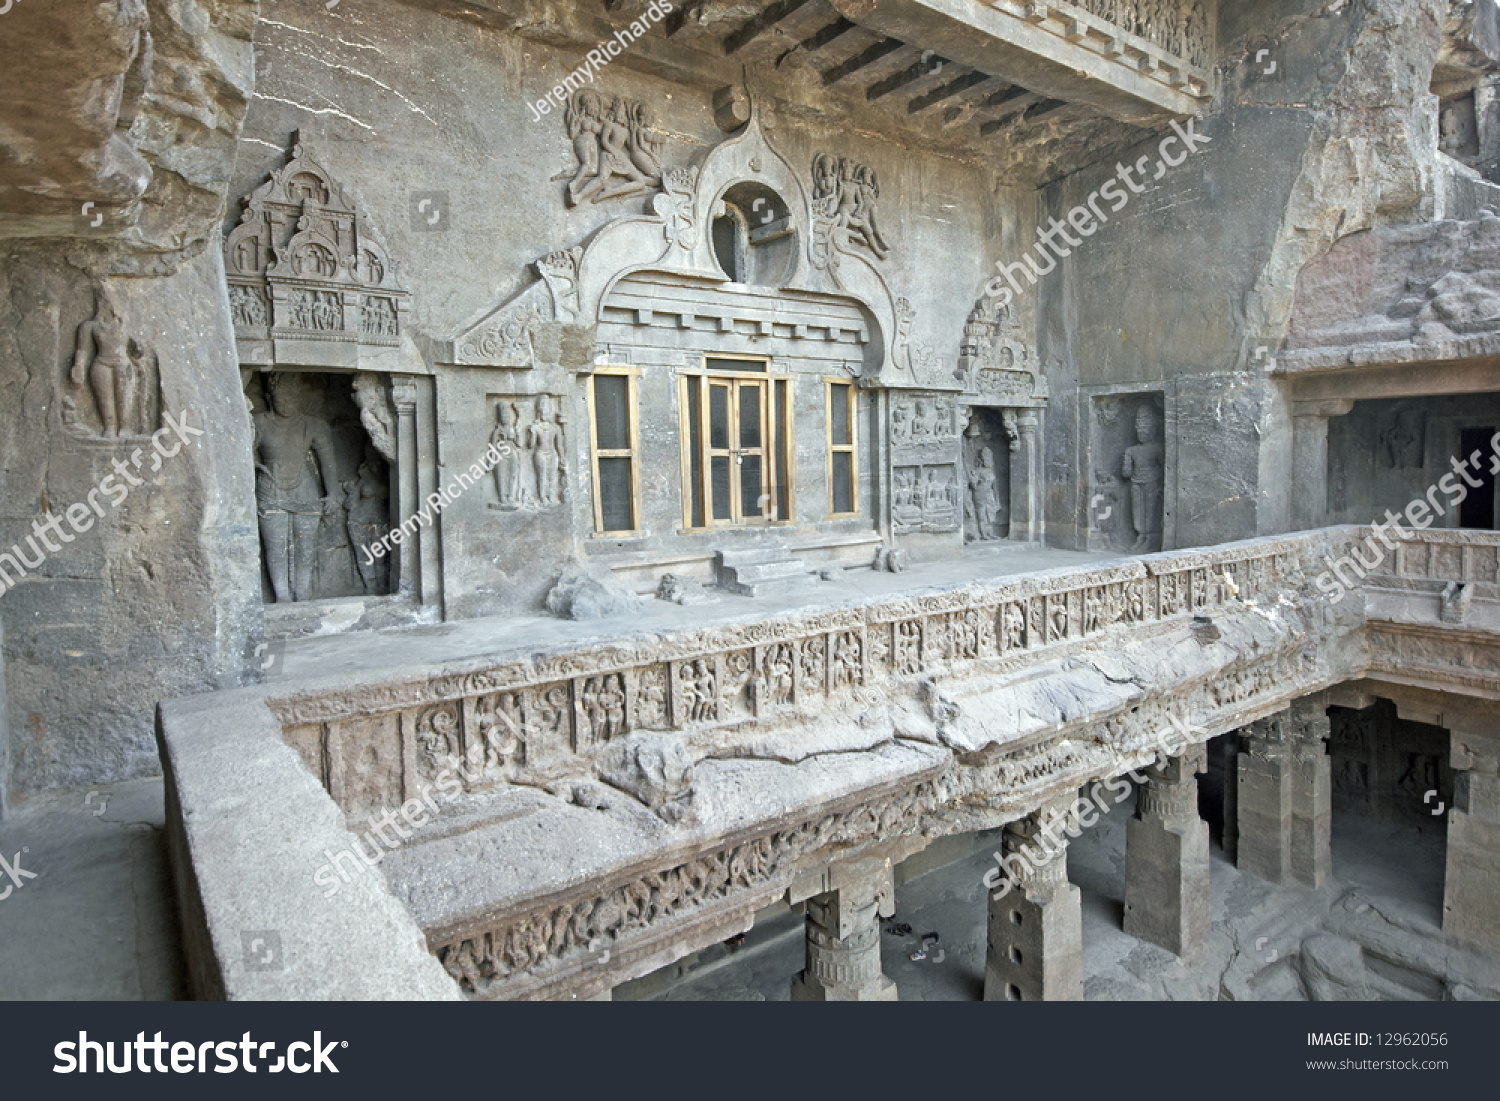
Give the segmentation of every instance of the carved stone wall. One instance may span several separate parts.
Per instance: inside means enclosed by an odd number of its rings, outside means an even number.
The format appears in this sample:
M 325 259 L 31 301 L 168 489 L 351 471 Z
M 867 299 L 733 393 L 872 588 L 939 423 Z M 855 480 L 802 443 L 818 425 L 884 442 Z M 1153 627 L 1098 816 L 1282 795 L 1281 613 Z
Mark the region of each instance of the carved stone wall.
M 1440 804 L 1453 806 L 1453 773 L 1449 765 L 1449 733 L 1441 727 L 1400 719 L 1392 702 L 1378 699 L 1373 706 L 1359 711 L 1337 707 L 1330 710 L 1331 730 L 1329 744 L 1335 812 L 1346 812 L 1380 820 L 1437 826 L 1441 816 L 1434 814 Z
M 895 392 L 890 399 L 889 443 L 892 469 L 891 493 L 893 529 L 896 535 L 945 534 L 961 532 L 967 485 L 962 469 L 962 437 L 961 408 L 952 394 Z

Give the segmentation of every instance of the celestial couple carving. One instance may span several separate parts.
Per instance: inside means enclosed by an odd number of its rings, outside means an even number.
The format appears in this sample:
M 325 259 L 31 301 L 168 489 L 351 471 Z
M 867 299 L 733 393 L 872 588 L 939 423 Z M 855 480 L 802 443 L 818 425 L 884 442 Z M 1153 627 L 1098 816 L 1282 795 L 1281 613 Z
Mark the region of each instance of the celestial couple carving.
M 881 194 L 875 170 L 846 158 L 820 152 L 813 161 L 814 263 L 819 268 L 837 267 L 834 252 L 852 253 L 857 249 L 865 249 L 878 260 L 885 260 L 890 250 L 878 227 L 875 204 Z
M 79 414 L 79 398 L 84 391 L 90 396 L 100 426 L 97 435 L 105 439 L 150 435 L 160 423 L 157 355 L 148 343 L 128 335 L 119 306 L 108 286 L 97 289 L 95 316 L 79 325 L 68 379 L 76 393 L 63 396 L 64 423 L 89 431 Z
M 645 192 L 661 186 L 663 171 L 660 155 L 665 140 L 657 131 L 650 106 L 615 97 L 606 109 L 604 98 L 590 89 L 580 89 L 571 97 L 565 115 L 566 129 L 579 165 L 567 187 L 567 201 L 571 207 L 586 202 L 599 202 Z
M 509 399 L 499 401 L 496 408 L 497 423 L 490 438 L 501 457 L 494 468 L 499 507 L 506 511 L 550 508 L 561 504 L 563 499 L 565 428 L 555 397 L 542 394 L 534 400 L 532 419 L 523 426 L 521 416 L 523 402 Z

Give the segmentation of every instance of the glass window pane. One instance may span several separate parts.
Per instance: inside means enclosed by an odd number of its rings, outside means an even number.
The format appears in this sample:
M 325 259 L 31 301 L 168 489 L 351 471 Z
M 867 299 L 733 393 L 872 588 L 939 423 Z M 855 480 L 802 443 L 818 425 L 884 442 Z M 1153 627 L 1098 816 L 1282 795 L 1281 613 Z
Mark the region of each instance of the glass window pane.
M 743 455 L 740 467 L 741 493 L 741 513 L 743 518 L 759 518 L 762 514 L 762 464 L 761 457 L 757 455 Z
M 830 418 L 830 442 L 835 445 L 847 445 L 851 443 L 850 392 L 852 388 L 845 384 L 832 384 L 830 388 L 831 399 Z
M 627 458 L 602 458 L 598 460 L 599 472 L 599 491 L 603 526 L 604 531 L 629 531 L 635 528 L 631 496 L 631 460 Z
M 761 417 L 761 390 L 759 385 L 747 385 L 739 387 L 739 428 L 741 448 L 762 448 Z
M 597 446 L 602 450 L 626 450 L 630 448 L 628 395 L 629 391 L 629 378 L 619 375 L 594 375 L 594 390 Z
M 832 455 L 833 491 L 833 512 L 838 513 L 852 513 L 856 511 L 853 498 L 853 471 L 852 464 L 853 456 L 847 452 L 837 452 Z
M 730 492 L 731 481 L 730 474 L 730 456 L 713 456 L 711 460 L 712 499 L 713 505 L 712 511 L 714 520 L 732 520 L 732 502 Z
M 727 451 L 730 446 L 728 420 L 728 388 L 724 386 L 709 386 L 709 418 L 710 448 Z
M 700 381 L 696 378 L 687 380 L 688 405 L 687 412 L 688 421 L 689 471 L 689 486 L 691 527 L 704 527 L 702 445 Z

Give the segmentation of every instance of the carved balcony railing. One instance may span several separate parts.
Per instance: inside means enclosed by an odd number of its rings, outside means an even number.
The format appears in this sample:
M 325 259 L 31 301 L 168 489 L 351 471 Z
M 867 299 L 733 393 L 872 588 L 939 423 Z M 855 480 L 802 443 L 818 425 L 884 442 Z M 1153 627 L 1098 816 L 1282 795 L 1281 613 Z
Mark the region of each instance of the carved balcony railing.
M 245 831 L 245 807 L 216 825 L 215 715 L 262 714 L 245 728 L 274 729 L 301 754 L 355 828 L 432 795 L 436 771 L 457 757 L 471 763 L 447 807 L 385 852 L 380 871 L 450 978 L 471 998 L 587 997 L 748 928 L 759 908 L 816 893 L 829 864 L 869 857 L 899 861 L 939 837 L 1003 825 L 1092 781 L 1114 778 L 1167 750 L 1169 732 L 1196 743 L 1283 710 L 1293 700 L 1351 682 L 1406 682 L 1481 697 L 1500 662 L 1500 629 L 1442 619 L 1438 602 L 1451 583 L 1488 589 L 1500 574 L 1500 534 L 1421 532 L 1344 599 L 1332 600 L 1315 579 L 1366 543 L 1370 529 L 1347 527 L 765 615 L 669 634 L 638 634 L 600 645 L 505 653 L 392 677 L 371 671 L 363 682 L 299 680 L 163 705 L 163 742 L 174 789 L 189 793 L 180 825 L 198 884 L 234 883 L 225 848 L 199 831 Z M 674 740 L 691 759 L 693 814 L 680 819 L 616 785 L 600 762 L 637 738 Z M 353 881 L 331 902 L 313 868 L 331 858 L 327 839 L 299 847 L 289 835 L 285 891 L 311 919 L 305 940 L 365 896 Z M 220 900 L 205 886 L 202 905 L 243 925 L 245 899 Z M 320 821 L 329 812 L 309 806 L 296 812 Z M 238 948 L 214 944 L 222 965 Z
M 847 705 L 861 694 L 927 678 L 961 679 L 971 672 L 1001 673 L 1093 643 L 1105 635 L 1213 614 L 1230 601 L 1252 600 L 1278 587 L 1296 559 L 1296 544 L 1288 540 L 1234 549 L 1181 553 L 1100 569 L 1062 571 L 902 598 L 590 647 L 527 655 L 435 676 L 274 698 L 268 702 L 294 745 L 348 815 L 357 821 L 413 796 L 454 760 L 484 759 L 481 775 L 465 784 L 474 793 L 514 783 L 541 786 L 584 770 L 611 741 L 640 730 L 697 733 L 810 718 Z

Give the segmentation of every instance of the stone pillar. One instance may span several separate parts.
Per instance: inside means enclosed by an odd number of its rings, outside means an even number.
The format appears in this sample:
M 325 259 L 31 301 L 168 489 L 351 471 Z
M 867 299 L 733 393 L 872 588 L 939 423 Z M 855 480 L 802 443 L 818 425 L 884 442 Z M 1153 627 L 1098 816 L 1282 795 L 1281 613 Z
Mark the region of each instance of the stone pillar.
M 1222 834 L 1223 848 L 1226 858 L 1233 863 L 1237 860 L 1239 832 L 1238 809 L 1238 760 L 1241 749 L 1241 739 L 1238 733 L 1231 732 L 1223 737 L 1223 830 Z
M 1283 725 L 1278 717 L 1260 720 L 1242 729 L 1243 748 L 1237 758 L 1237 842 L 1236 867 L 1273 883 L 1282 884 L 1290 882 L 1290 836 L 1291 798 L 1288 756 Z
M 1009 538 L 1014 541 L 1039 542 L 1043 539 L 1044 513 L 1041 503 L 1041 457 L 1039 451 L 1039 413 L 1033 409 L 1005 410 L 1006 428 L 1014 430 L 1010 471 L 1010 513 Z
M 1079 889 L 1068 882 L 1062 820 L 1068 803 L 1059 808 L 1041 810 L 1005 827 L 1002 860 L 1004 878 L 989 899 L 984 1001 L 1083 1000 L 1082 961 L 1081 895 Z
M 1327 525 L 1328 418 L 1348 414 L 1354 405 L 1351 399 L 1335 399 L 1327 401 L 1303 401 L 1293 403 L 1292 514 L 1293 530 L 1305 530 Z
M 1295 701 L 1288 712 L 1254 723 L 1240 731 L 1246 742 L 1238 762 L 1238 810 L 1237 867 L 1279 885 L 1320 886 L 1330 871 L 1331 765 L 1324 742 L 1330 730 L 1322 696 Z
M 874 859 L 832 866 L 820 879 L 821 890 L 807 897 L 806 968 L 791 981 L 792 1001 L 897 1001 L 897 985 L 883 974 L 880 954 L 881 918 L 894 915 L 894 892 L 890 860 Z
M 1289 849 L 1292 881 L 1315 889 L 1323 884 L 1331 872 L 1331 760 L 1326 749 L 1331 727 L 1325 700 L 1322 694 L 1294 702 L 1284 720 L 1290 725 L 1292 800 L 1291 831 Z
M 391 393 L 397 416 L 397 451 L 390 487 L 392 501 L 394 505 L 393 527 L 398 527 L 418 510 L 419 489 L 416 426 L 417 386 L 413 379 L 397 375 L 391 381 Z M 420 592 L 420 559 L 416 544 L 408 537 L 392 553 L 392 587 L 395 592 L 405 594 Z
M 1139 789 L 1136 815 L 1127 823 L 1127 852 L 1124 932 L 1170 950 L 1184 959 L 1194 958 L 1206 944 L 1210 926 L 1209 828 L 1198 814 L 1196 774 L 1206 770 L 1206 747 L 1197 745 L 1146 769 L 1147 782 Z
M 1500 719 L 1493 715 L 1453 716 L 1445 715 L 1451 738 L 1450 766 L 1455 770 L 1454 806 L 1448 817 L 1443 928 L 1445 935 L 1462 945 L 1500 960 Z

